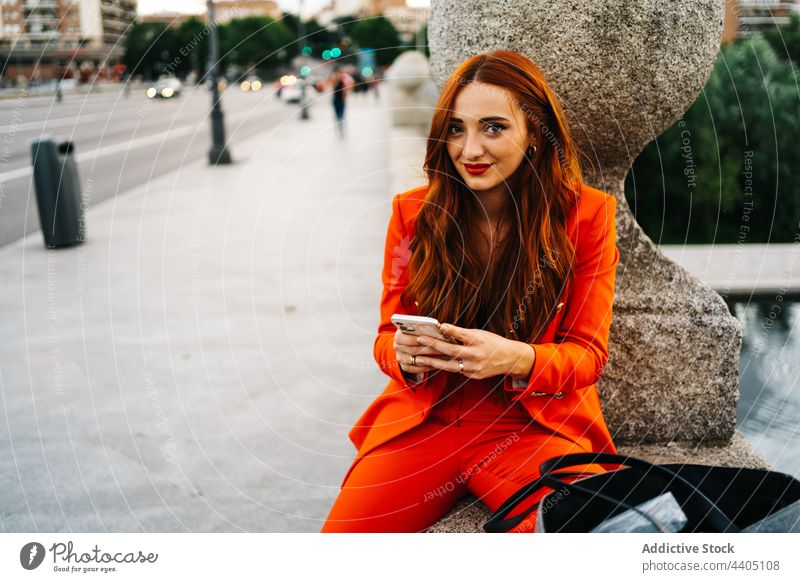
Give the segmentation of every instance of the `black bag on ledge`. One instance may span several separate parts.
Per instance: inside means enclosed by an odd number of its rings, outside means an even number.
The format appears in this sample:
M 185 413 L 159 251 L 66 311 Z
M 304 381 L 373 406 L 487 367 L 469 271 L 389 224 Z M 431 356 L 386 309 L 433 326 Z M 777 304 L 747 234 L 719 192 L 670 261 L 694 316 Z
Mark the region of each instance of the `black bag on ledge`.
M 632 532 L 636 531 L 675 532 L 800 532 L 800 481 L 787 474 L 760 469 L 683 464 L 655 464 L 633 457 L 603 453 L 577 453 L 549 459 L 540 465 L 540 477 L 519 490 L 500 506 L 483 527 L 487 533 L 505 532 L 513 528 L 534 511 L 538 511 L 536 522 L 536 532 Z M 596 463 L 623 467 L 569 482 L 564 478 L 582 476 L 586 473 L 555 472 L 560 469 Z M 554 489 L 539 504 L 513 517 L 508 517 L 525 499 L 544 487 Z

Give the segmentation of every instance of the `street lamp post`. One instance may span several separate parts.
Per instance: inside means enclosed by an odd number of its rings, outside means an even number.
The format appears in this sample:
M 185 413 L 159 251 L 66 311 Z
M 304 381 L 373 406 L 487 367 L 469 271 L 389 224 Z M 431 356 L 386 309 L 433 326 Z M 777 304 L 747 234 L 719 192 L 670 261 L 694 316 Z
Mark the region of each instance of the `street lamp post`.
M 301 119 L 305 120 L 309 120 L 309 114 L 306 93 L 306 76 L 302 74 L 299 75 L 301 92 L 300 97 L 301 115 Z M 305 64 L 306 60 L 302 50 L 305 46 L 305 25 L 303 19 L 303 6 L 304 0 L 300 0 L 299 13 L 298 12 L 299 34 L 300 40 L 302 44 L 301 51 L 302 58 L 300 60 L 302 64 Z
M 229 153 L 225 145 L 225 133 L 223 113 L 221 107 L 218 83 L 219 52 L 217 31 L 215 19 L 215 9 L 213 0 L 207 0 L 208 19 L 210 30 L 210 68 L 212 87 L 212 103 L 211 118 L 212 146 L 209 152 L 209 163 L 213 165 L 230 164 L 232 161 Z

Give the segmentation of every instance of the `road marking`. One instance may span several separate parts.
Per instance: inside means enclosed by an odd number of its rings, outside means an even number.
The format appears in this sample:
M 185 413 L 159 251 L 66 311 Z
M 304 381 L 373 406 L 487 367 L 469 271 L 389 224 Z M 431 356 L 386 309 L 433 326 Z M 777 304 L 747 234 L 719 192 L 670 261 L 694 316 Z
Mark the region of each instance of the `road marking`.
M 42 121 L 36 121 L 0 126 L 0 132 L 17 131 L 15 132 L 24 131 L 30 129 L 37 129 L 41 128 L 43 130 L 47 127 L 55 127 L 67 125 L 76 125 L 81 122 L 93 119 L 108 118 L 112 113 L 120 113 L 112 111 L 101 113 L 71 116 L 71 117 L 47 119 Z
M 75 156 L 77 163 L 92 160 L 117 153 L 163 142 L 169 140 L 184 136 L 197 131 L 197 124 L 180 127 L 163 133 L 143 137 L 127 142 L 122 142 L 85 152 L 79 153 Z M 0 174 L 0 182 L 6 182 L 24 177 L 32 176 L 33 166 L 27 166 Z
M 193 124 L 174 129 L 163 133 L 139 138 L 132 141 L 118 143 L 86 152 L 79 153 L 75 156 L 77 162 L 82 162 L 145 146 L 177 138 L 197 131 L 197 125 Z M 0 183 L 3 183 L 32 175 L 32 166 L 21 167 L 4 173 L 0 173 Z M 243 119 L 251 120 L 255 117 L 252 111 L 246 111 L 232 115 L 226 114 L 226 125 L 238 128 L 237 122 Z M 209 116 L 204 116 L 203 121 L 207 121 Z
M 43 130 L 55 127 L 72 125 L 76 127 L 83 122 L 95 119 L 112 119 L 114 115 L 119 115 L 131 113 L 150 105 L 151 101 L 143 101 L 140 105 L 126 104 L 132 106 L 122 107 L 98 113 L 92 114 L 84 114 L 79 112 L 75 115 L 69 117 L 49 118 L 42 120 L 9 124 L 0 126 L 0 132 L 8 132 L 14 130 L 15 132 L 26 131 L 32 129 L 39 129 Z M 193 104 L 194 108 L 189 108 L 185 107 L 181 109 L 181 113 L 194 113 L 202 110 L 201 106 Z

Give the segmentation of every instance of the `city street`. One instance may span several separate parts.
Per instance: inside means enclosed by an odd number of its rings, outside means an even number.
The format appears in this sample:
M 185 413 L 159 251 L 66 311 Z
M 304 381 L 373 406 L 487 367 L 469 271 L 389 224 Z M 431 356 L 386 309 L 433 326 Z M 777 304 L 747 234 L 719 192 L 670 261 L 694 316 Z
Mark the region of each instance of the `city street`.
M 150 167 L 130 166 L 141 183 L 87 209 L 87 242 L 73 247 L 47 251 L 39 231 L 0 247 L 0 445 L 7 470 L 0 473 L 0 531 L 212 532 L 217 531 L 318 532 L 355 452 L 346 435 L 358 416 L 388 381 L 373 361 L 372 347 L 378 323 L 383 246 L 393 193 L 417 185 L 406 178 L 419 174 L 421 136 L 391 133 L 386 105 L 358 96 L 348 104 L 348 138 L 337 139 L 328 95 L 312 106 L 310 121 L 299 121 L 297 107 L 264 98 L 261 115 L 256 94 L 228 99 L 235 164 L 211 168 L 205 160 L 208 124 L 201 121 L 205 95 L 187 99 L 197 132 L 164 143 L 176 168 L 149 179 Z M 170 117 L 150 122 L 151 136 L 169 134 Z M 178 110 L 182 102 L 152 104 L 152 110 Z M 141 152 L 160 160 L 157 143 Z M 124 162 L 124 151 L 104 159 Z M 406 147 L 415 159 L 395 153 Z M 195 159 L 180 162 L 187 149 Z
M 146 97 L 144 88 L 132 89 L 127 97 L 121 92 L 80 95 L 66 95 L 61 103 L 50 97 L 34 97 L 26 100 L 10 99 L 0 100 L 0 133 L 4 136 L 0 162 L 0 247 L 40 228 L 32 177 L 31 142 L 49 133 L 74 141 L 83 193 L 87 203 L 93 205 L 174 170 L 183 164 L 206 157 L 211 143 L 209 115 L 212 97 L 206 87 L 185 87 L 180 97 L 163 100 L 151 100 Z M 297 105 L 283 103 L 276 98 L 272 89 L 267 85 L 257 93 L 243 92 L 235 85 L 222 94 L 222 103 L 230 148 L 236 162 L 236 143 L 263 133 L 297 111 Z

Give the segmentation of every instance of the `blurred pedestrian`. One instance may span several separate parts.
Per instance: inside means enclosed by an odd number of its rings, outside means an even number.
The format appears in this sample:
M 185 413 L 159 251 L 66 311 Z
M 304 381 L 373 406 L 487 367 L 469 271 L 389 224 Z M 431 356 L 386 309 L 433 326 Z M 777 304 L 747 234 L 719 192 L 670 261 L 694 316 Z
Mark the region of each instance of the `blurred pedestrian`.
M 367 81 L 368 88 L 375 96 L 375 100 L 379 101 L 380 97 L 379 92 L 379 85 L 380 81 L 376 73 Z
M 332 87 L 333 97 L 332 101 L 336 119 L 338 135 L 342 138 L 345 136 L 344 123 L 345 111 L 347 95 L 353 84 L 353 79 L 339 67 L 337 66 L 329 80 L 328 84 Z

